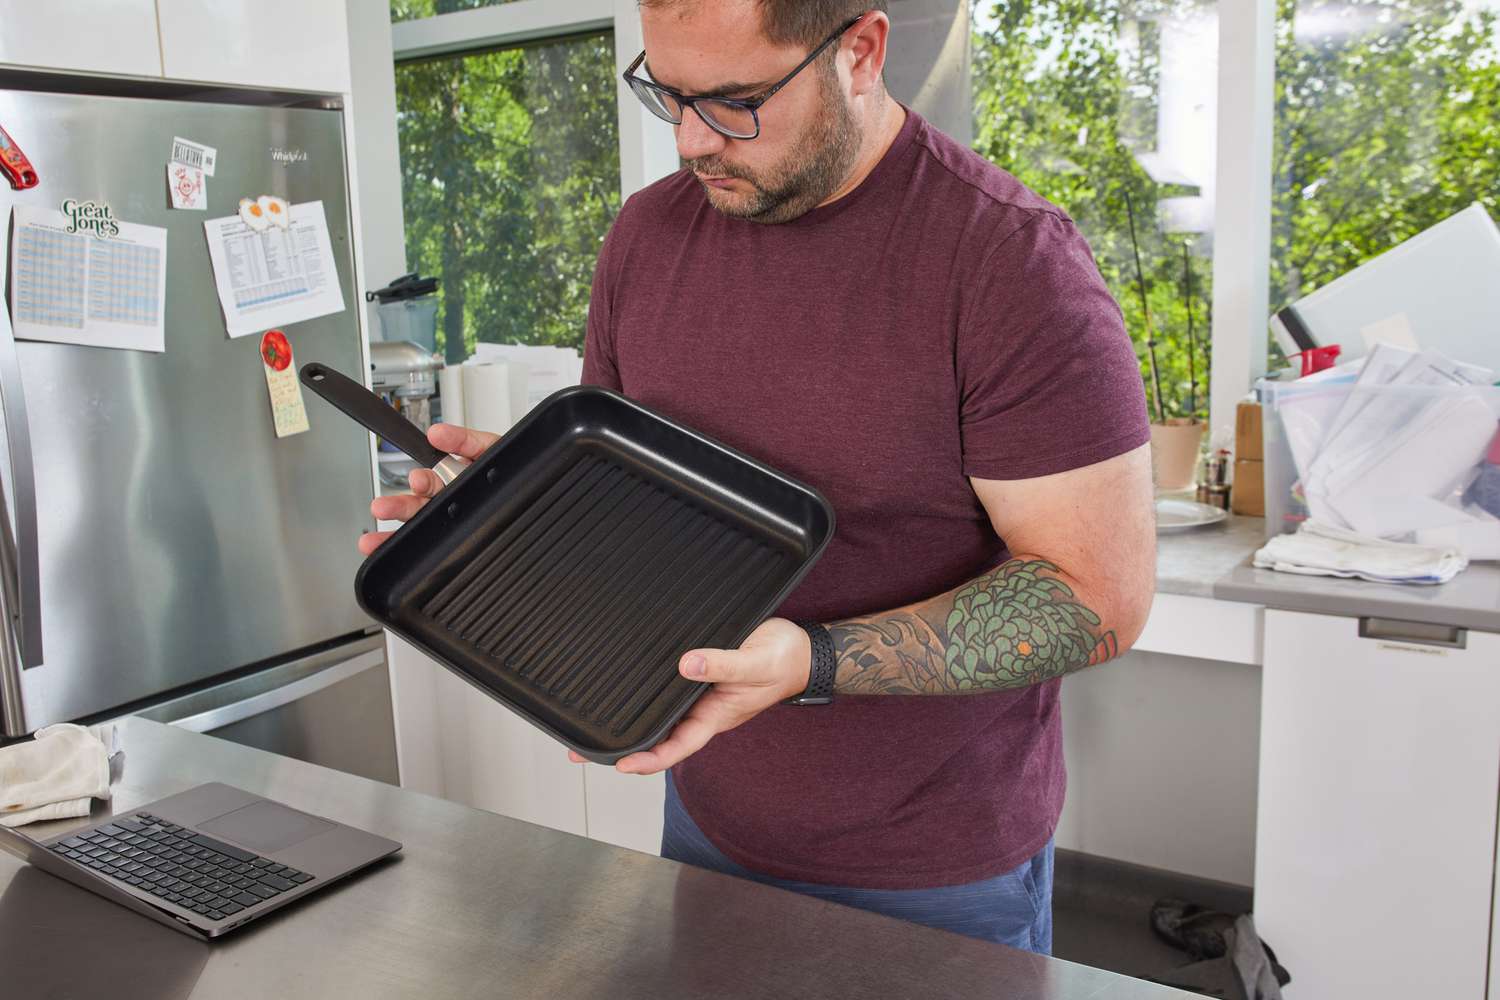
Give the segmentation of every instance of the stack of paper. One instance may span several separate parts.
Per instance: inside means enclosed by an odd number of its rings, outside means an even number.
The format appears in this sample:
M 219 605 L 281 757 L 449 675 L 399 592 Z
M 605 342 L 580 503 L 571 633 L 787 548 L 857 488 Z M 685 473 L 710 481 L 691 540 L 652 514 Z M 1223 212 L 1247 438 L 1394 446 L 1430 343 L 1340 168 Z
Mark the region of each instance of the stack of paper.
M 1472 534 L 1450 530 L 1496 519 L 1458 499 L 1496 433 L 1499 390 L 1489 388 L 1494 371 L 1456 362 L 1434 352 L 1412 351 L 1381 343 L 1362 361 L 1301 380 L 1314 390 L 1278 409 L 1312 519 L 1327 527 L 1374 538 L 1399 538 L 1436 530 L 1446 533 L 1427 537 L 1452 541 L 1469 552 L 1462 539 Z M 1326 393 L 1316 391 L 1319 382 L 1333 387 Z

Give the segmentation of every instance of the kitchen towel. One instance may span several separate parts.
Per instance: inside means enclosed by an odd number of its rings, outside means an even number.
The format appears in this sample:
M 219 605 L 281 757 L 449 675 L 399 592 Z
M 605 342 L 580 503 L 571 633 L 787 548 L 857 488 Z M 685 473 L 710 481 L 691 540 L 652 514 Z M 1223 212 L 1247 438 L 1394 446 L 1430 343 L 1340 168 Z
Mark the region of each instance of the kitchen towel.
M 439 371 L 439 397 L 441 405 L 441 422 L 462 426 L 467 426 L 465 414 L 464 373 L 462 366 L 449 365 Z
M 1309 520 L 1302 525 L 1297 533 L 1277 536 L 1254 554 L 1253 565 L 1283 572 L 1366 579 L 1377 582 L 1431 584 L 1447 583 L 1468 566 L 1468 560 L 1459 549 L 1449 546 L 1424 546 L 1369 537 Z
M 98 733 L 78 725 L 63 723 L 40 729 L 33 740 L 0 749 L 0 824 L 14 827 L 37 821 L 87 816 L 92 798 L 108 799 L 110 795 L 110 758 L 115 749 L 116 734 L 113 726 L 101 727 Z

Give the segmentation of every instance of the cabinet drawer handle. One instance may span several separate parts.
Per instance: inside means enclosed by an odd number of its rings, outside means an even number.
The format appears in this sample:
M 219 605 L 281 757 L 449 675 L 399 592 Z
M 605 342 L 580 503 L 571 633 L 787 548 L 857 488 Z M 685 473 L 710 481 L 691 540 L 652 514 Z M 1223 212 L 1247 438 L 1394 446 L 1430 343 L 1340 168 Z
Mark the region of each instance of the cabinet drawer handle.
M 1467 628 L 1373 617 L 1364 617 L 1359 620 L 1359 637 L 1364 638 L 1459 649 L 1465 649 L 1467 644 Z

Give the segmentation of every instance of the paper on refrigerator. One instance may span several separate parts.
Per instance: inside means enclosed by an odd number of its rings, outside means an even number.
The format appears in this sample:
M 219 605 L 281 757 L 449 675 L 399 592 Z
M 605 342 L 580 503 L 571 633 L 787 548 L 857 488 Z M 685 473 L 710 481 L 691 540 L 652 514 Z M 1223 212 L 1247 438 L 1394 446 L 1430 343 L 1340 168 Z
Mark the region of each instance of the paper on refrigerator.
M 288 228 L 272 227 L 260 232 L 254 231 L 237 215 L 205 221 L 211 264 L 229 336 L 240 337 L 345 310 L 322 201 L 291 205 Z
M 85 207 L 96 209 L 95 222 L 102 221 L 91 233 L 79 229 L 77 219 L 61 211 L 22 206 L 15 207 L 11 254 L 11 315 L 15 337 L 88 346 L 161 352 L 165 349 L 165 297 L 167 229 L 124 222 L 114 218 L 108 207 L 89 203 Z

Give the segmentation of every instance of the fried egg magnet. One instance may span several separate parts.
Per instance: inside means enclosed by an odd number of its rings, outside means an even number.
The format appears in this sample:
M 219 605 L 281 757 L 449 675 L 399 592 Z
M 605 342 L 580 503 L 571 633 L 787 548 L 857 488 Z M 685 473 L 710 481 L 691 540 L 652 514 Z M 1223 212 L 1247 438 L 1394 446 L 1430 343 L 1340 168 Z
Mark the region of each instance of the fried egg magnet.
M 264 217 L 279 228 L 285 229 L 289 227 L 289 207 L 286 201 L 280 197 L 268 195 L 262 195 L 257 201 L 257 206 L 262 212 Z
M 264 232 L 271 226 L 271 220 L 258 201 L 247 198 L 242 198 L 239 203 L 239 218 L 255 232 Z

